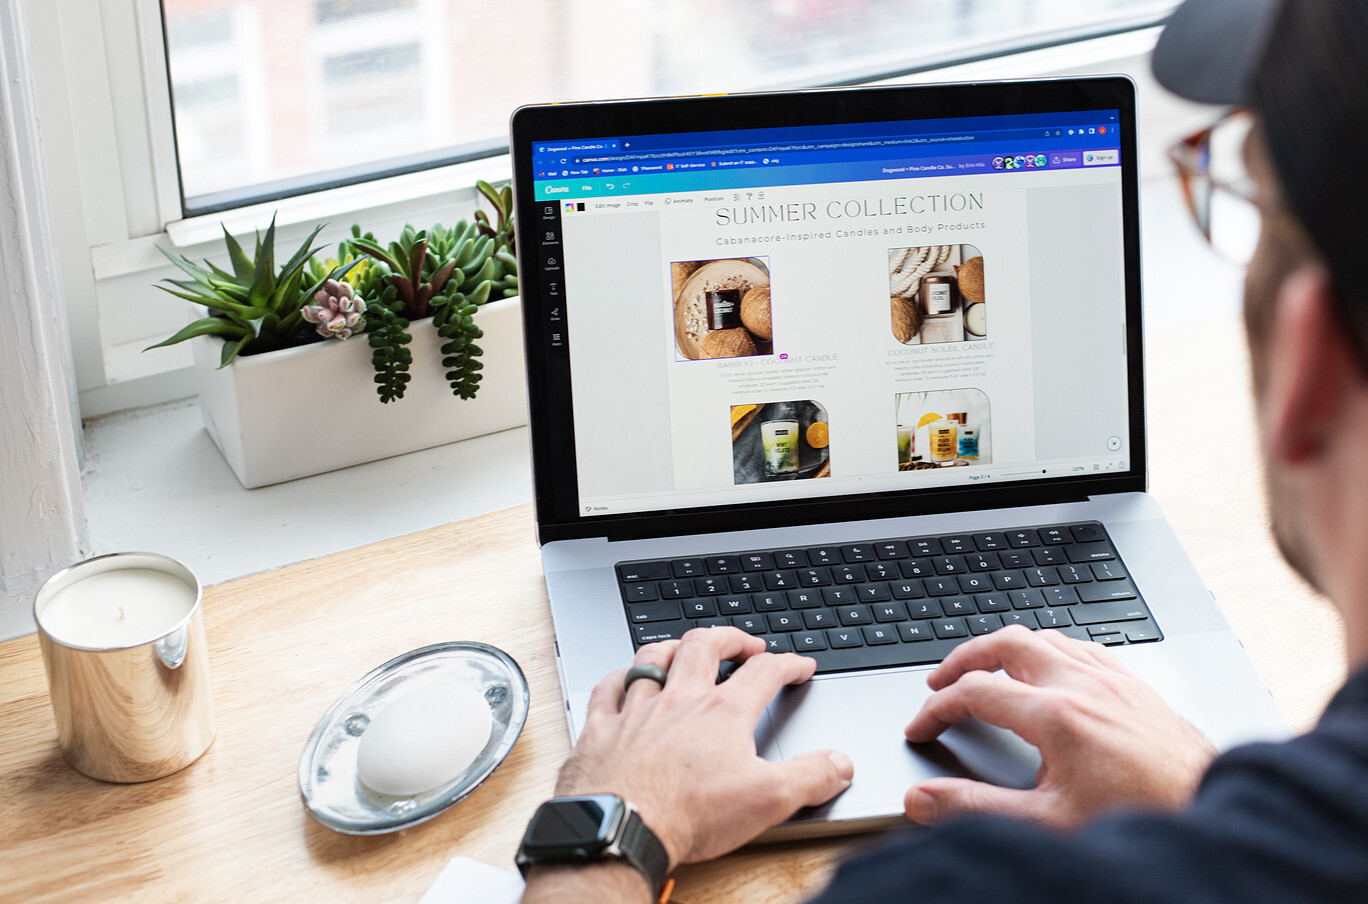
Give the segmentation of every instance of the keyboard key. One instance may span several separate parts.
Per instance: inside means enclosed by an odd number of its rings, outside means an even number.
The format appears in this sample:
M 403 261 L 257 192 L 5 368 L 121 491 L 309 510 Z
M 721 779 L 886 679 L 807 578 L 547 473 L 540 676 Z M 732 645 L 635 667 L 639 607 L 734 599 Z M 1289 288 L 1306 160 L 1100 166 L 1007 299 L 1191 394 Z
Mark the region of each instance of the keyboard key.
M 932 560 L 936 573 L 940 575 L 955 574 L 961 574 L 969 571 L 964 556 L 958 555 L 948 555 L 933 558 Z
M 913 643 L 918 640 L 929 640 L 936 635 L 929 621 L 915 621 L 910 624 L 897 626 L 897 636 L 901 637 L 907 643 Z
M 801 586 L 808 587 L 828 586 L 832 581 L 830 570 L 821 566 L 797 570 L 798 581 Z
M 880 542 L 875 546 L 877 555 L 880 560 L 894 560 L 906 558 L 910 555 L 906 542 L 893 540 Z
M 716 600 L 718 610 L 720 614 L 731 615 L 744 614 L 752 612 L 750 597 L 745 595 L 729 595 Z
M 1029 569 L 1024 572 L 1028 586 L 1041 587 L 1057 585 L 1061 582 L 1057 569 L 1050 567 L 1039 567 Z
M 718 627 L 729 626 L 730 622 L 727 617 L 715 617 L 693 620 L 691 621 L 694 627 Z
M 914 642 L 934 639 L 934 632 L 929 622 L 914 622 L 906 624 L 899 625 L 899 636 L 905 642 Z
M 911 599 L 924 597 L 925 593 L 921 583 L 919 581 L 911 580 L 909 581 L 895 581 L 890 584 L 890 588 L 892 595 L 895 599 Z
M 1071 542 L 1072 537 L 1066 529 L 1062 527 L 1041 528 L 1038 533 L 1042 543 L 1047 545 L 1062 544 Z
M 826 588 L 822 591 L 824 600 L 827 605 L 836 606 L 848 605 L 858 601 L 854 590 L 849 587 L 834 587 L 830 588 Z
M 740 561 L 743 571 L 750 572 L 772 570 L 776 568 L 773 556 L 767 552 L 749 553 L 740 556 Z
M 1116 555 L 1114 550 L 1107 543 L 1091 543 L 1074 545 L 1066 547 L 1066 552 L 1071 562 L 1076 563 L 1086 563 L 1114 559 Z
M 971 535 L 975 545 L 979 551 L 992 551 L 1004 549 L 1009 545 L 1005 534 L 993 532 L 976 534 Z
M 963 619 L 937 619 L 931 622 L 936 637 L 943 639 L 968 636 L 968 632 Z
M 658 599 L 658 593 L 657 586 L 653 583 L 636 583 L 623 585 L 623 595 L 626 602 L 637 602 L 654 600 Z
M 970 634 L 975 635 L 987 634 L 1004 626 L 1001 617 L 995 614 L 969 616 L 966 621 Z
M 765 615 L 758 615 L 740 616 L 732 618 L 732 625 L 750 634 L 757 635 L 765 633 L 768 629 L 768 623 Z
M 703 596 L 720 595 L 731 591 L 729 583 L 725 577 L 714 577 L 710 576 L 694 579 L 696 594 Z
M 780 593 L 763 593 L 752 595 L 752 602 L 756 612 L 766 612 L 787 609 L 787 601 L 785 595 Z
M 765 637 L 766 645 L 766 652 L 777 653 L 794 652 L 790 639 L 788 635 L 770 635 Z
M 930 559 L 918 558 L 900 561 L 900 570 L 904 578 L 911 578 L 933 576 L 935 571 Z
M 717 608 L 712 599 L 693 599 L 683 602 L 684 615 L 689 618 L 706 618 L 718 615 Z
M 891 626 L 870 626 L 862 629 L 866 644 L 870 646 L 896 643 L 898 639 L 897 629 Z
M 973 600 L 965 595 L 940 599 L 942 610 L 946 616 L 975 614 L 978 610 Z
M 1124 622 L 1116 623 L 1105 622 L 1087 626 L 1088 635 L 1092 636 L 1104 634 L 1123 634 L 1131 626 Z
M 1090 638 L 1095 642 L 1109 646 L 1118 645 L 1125 643 L 1125 636 L 1119 633 L 1112 634 L 1094 635 Z
M 668 579 L 672 576 L 668 563 L 664 562 L 641 562 L 618 565 L 618 571 L 620 578 L 623 582 L 632 583 Z
M 1099 581 L 1107 581 L 1124 579 L 1128 576 L 1118 561 L 1103 561 L 1091 563 L 1091 569 L 1095 578 Z
M 1001 592 L 975 595 L 974 599 L 979 612 L 983 613 L 998 612 L 1011 612 L 1011 605 L 1006 594 Z
M 708 572 L 713 575 L 722 575 L 733 574 L 741 570 L 739 556 L 722 556 L 709 557 L 706 561 Z
M 959 577 L 958 582 L 961 590 L 965 593 L 976 593 L 989 591 L 993 589 L 993 583 L 990 576 L 981 574 L 967 574 Z
M 956 554 L 971 553 L 977 551 L 971 537 L 967 536 L 941 537 L 941 544 L 943 549 L 946 554 Z
M 976 553 L 965 556 L 966 564 L 971 572 L 981 572 L 994 570 L 1000 567 L 1000 562 L 996 554 L 992 553 Z
M 1035 563 L 1042 566 L 1047 565 L 1065 564 L 1068 561 L 1066 553 L 1060 547 L 1042 547 L 1032 551 L 1032 557 Z
M 839 626 L 834 611 L 829 609 L 817 609 L 815 610 L 804 610 L 803 615 L 804 626 L 810 629 L 829 628 Z
M 1074 622 L 1080 625 L 1100 624 L 1111 621 L 1131 621 L 1149 618 L 1144 605 L 1136 601 L 1119 601 L 1079 606 L 1072 609 Z M 1056 611 L 1066 612 L 1071 610 L 1061 609 Z
M 863 645 L 863 640 L 858 628 L 850 629 L 832 629 L 827 632 L 828 640 L 832 649 L 852 648 Z
M 999 560 L 1002 568 L 1021 569 L 1033 567 L 1035 564 L 1033 557 L 1030 553 L 1018 551 L 1007 552 L 999 553 Z
M 837 610 L 838 617 L 842 626 L 849 626 L 869 624 L 873 622 L 872 610 L 867 606 L 858 606 L 844 606 Z
M 1100 524 L 1090 523 L 1070 526 L 1074 540 L 1080 543 L 1086 543 L 1105 540 L 1107 536 Z
M 769 630 L 773 633 L 796 631 L 804 627 L 801 614 L 793 612 L 780 612 L 778 613 L 771 613 L 768 617 Z
M 934 596 L 944 596 L 960 593 L 957 580 L 952 577 L 934 577 L 925 579 L 923 583 L 925 589 L 928 594 Z
M 1103 602 L 1114 600 L 1133 599 L 1138 595 L 1135 586 L 1128 580 L 1118 580 L 1076 586 L 1080 599 L 1085 603 Z
M 681 618 L 681 610 L 679 602 L 669 601 L 657 601 L 631 604 L 628 608 L 628 618 L 633 624 L 677 619 Z
M 1159 632 L 1155 629 L 1151 628 L 1138 628 L 1140 629 L 1129 630 L 1125 632 L 1127 641 L 1131 643 L 1141 643 L 1157 641 L 1161 639 Z
M 858 565 L 854 566 L 850 565 L 841 565 L 831 569 L 831 579 L 837 584 L 848 584 L 860 582 L 865 580 L 864 569 Z
M 658 583 L 659 595 L 661 599 L 680 599 L 694 596 L 692 580 L 669 580 Z
M 861 584 L 855 587 L 859 601 L 866 603 L 879 602 L 891 599 L 890 591 L 887 585 L 879 583 Z
M 930 618 L 936 618 L 943 615 L 943 611 L 937 600 L 921 599 L 907 603 L 910 617 L 915 619 Z
M 1040 538 L 1034 530 L 1026 529 L 1006 532 L 1006 537 L 1009 545 L 1014 548 L 1036 547 L 1040 545 Z
M 745 574 L 734 575 L 729 578 L 729 584 L 733 592 L 747 592 L 764 590 L 763 578 L 760 574 L 754 573 L 747 573 Z
M 772 590 L 789 589 L 797 586 L 797 576 L 795 571 L 789 570 L 782 570 L 778 571 L 765 572 L 763 576 L 766 588 Z
M 790 607 L 794 609 L 807 609 L 827 605 L 820 591 L 814 590 L 794 590 L 788 592 L 786 596 Z
M 1000 571 L 991 573 L 991 577 L 995 588 L 999 590 L 1012 590 L 1027 587 L 1026 582 L 1022 573 L 1014 571 Z
M 943 550 L 939 541 L 935 538 L 920 538 L 907 541 L 909 553 L 914 557 L 928 557 L 941 554 Z
M 824 634 L 819 631 L 814 632 L 803 632 L 792 635 L 791 640 L 794 651 L 800 653 L 827 649 L 827 643 Z
M 1041 608 L 1045 606 L 1045 602 L 1040 590 L 1033 589 L 1008 591 L 1008 598 L 1015 610 Z
M 835 547 L 810 548 L 807 552 L 810 564 L 817 565 L 834 565 L 841 564 L 842 560 L 839 548 Z
M 841 554 L 846 563 L 860 563 L 873 561 L 878 557 L 873 544 L 853 544 L 841 546 Z
M 1043 595 L 1046 604 L 1051 607 L 1065 605 L 1072 605 L 1080 602 L 1077 590 L 1072 587 L 1065 586 L 1044 588 L 1040 591 Z
M 675 577 L 688 577 L 701 576 L 707 574 L 706 564 L 703 559 L 680 559 L 672 561 L 672 569 Z
M 873 581 L 887 581 L 896 580 L 900 575 L 896 566 L 890 563 L 879 562 L 869 564 L 865 566 L 865 573 L 868 580 Z
M 1070 610 L 1066 609 L 1051 609 L 1047 608 L 1034 613 L 1041 628 L 1047 628 L 1065 626 L 1072 624 L 1069 614 Z
M 637 624 L 632 626 L 636 643 L 640 645 L 681 638 L 684 632 L 695 626 L 688 622 L 682 621 L 673 621 L 669 622 L 657 622 L 645 624 Z
M 882 623 L 902 621 L 908 619 L 908 613 L 905 604 L 895 601 L 882 603 L 872 607 L 872 612 L 876 621 Z
M 1034 614 L 1030 611 L 1020 612 L 1015 612 L 1003 613 L 1001 616 L 1004 626 L 1015 624 L 1020 624 L 1032 630 L 1036 630 L 1039 626 Z
M 776 569 L 791 569 L 810 565 L 804 550 L 793 550 L 777 551 L 773 553 L 774 565 Z
M 1072 584 L 1090 582 L 1093 580 L 1091 569 L 1084 565 L 1063 565 L 1056 569 L 1057 573 L 1063 582 L 1067 584 Z

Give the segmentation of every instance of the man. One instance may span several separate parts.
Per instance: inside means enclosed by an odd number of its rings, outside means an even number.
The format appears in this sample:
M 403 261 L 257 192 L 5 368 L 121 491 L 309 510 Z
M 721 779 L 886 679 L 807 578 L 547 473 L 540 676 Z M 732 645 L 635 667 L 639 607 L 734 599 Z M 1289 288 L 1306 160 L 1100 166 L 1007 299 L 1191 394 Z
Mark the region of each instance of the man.
M 929 678 L 934 694 L 906 728 L 909 739 L 923 742 L 970 716 L 1010 729 L 1040 749 L 1043 763 L 1037 788 L 1013 791 L 958 779 L 929 779 L 906 793 L 907 815 L 937 829 L 894 836 L 885 848 L 844 864 L 819 902 L 950 901 L 1347 901 L 1368 899 L 1368 648 L 1368 389 L 1368 304 L 1354 253 L 1367 239 L 1368 171 L 1358 164 L 1368 146 L 1368 3 L 1345 0 L 1189 0 L 1171 18 L 1155 54 L 1155 72 L 1165 85 L 1195 100 L 1246 107 L 1177 147 L 1174 153 L 1200 225 L 1215 245 L 1223 225 L 1210 214 L 1245 205 L 1261 224 L 1246 280 L 1246 319 L 1261 444 L 1276 539 L 1288 562 L 1336 604 L 1347 627 L 1349 678 L 1311 734 L 1283 743 L 1245 746 L 1222 756 L 1103 649 L 1049 632 L 1010 627 L 960 646 Z M 735 848 L 803 805 L 823 802 L 850 784 L 852 764 L 839 752 L 813 752 L 779 764 L 757 759 L 751 733 L 762 710 L 779 688 L 810 678 L 814 665 L 800 656 L 763 654 L 763 642 L 731 629 L 711 629 L 639 650 L 633 670 L 611 675 L 594 691 L 580 743 L 562 770 L 557 794 L 615 793 L 633 804 L 671 866 L 713 857 Z M 611 859 L 575 866 L 530 865 L 525 901 L 649 902 L 660 870 Z M 1208 150 L 1216 136 L 1244 126 L 1243 173 L 1222 174 Z M 726 684 L 713 685 L 723 659 L 744 660 Z

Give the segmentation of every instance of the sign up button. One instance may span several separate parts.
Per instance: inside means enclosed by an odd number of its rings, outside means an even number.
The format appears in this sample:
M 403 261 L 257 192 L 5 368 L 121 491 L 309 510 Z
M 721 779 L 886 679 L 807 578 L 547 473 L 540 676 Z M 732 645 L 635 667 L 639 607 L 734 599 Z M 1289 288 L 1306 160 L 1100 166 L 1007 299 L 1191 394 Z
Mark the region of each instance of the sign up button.
M 1083 152 L 1083 162 L 1084 166 L 1108 165 L 1115 165 L 1119 163 L 1119 151 L 1114 150 L 1105 150 L 1087 151 Z

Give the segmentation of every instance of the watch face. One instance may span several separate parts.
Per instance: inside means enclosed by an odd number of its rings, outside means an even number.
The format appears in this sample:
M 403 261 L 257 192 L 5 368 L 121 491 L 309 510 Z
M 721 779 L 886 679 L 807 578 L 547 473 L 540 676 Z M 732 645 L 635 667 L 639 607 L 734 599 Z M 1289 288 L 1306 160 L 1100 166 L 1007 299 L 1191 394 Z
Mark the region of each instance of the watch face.
M 618 834 L 626 809 L 621 799 L 615 795 L 605 794 L 580 797 L 554 799 L 541 806 L 529 824 L 523 846 L 528 853 L 586 856 L 595 854 L 608 847 Z

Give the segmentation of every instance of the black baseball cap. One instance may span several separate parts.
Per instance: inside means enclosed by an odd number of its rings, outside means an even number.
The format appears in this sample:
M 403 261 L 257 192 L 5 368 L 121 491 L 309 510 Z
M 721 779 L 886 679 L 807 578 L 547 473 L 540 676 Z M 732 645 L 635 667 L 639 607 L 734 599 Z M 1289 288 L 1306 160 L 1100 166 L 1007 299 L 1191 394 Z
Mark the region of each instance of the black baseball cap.
M 1363 274 L 1355 262 L 1368 234 L 1368 167 L 1362 162 L 1368 154 L 1368 0 L 1186 0 L 1169 18 L 1154 50 L 1152 64 L 1156 79 L 1171 91 L 1190 100 L 1248 107 L 1256 114 L 1287 204 L 1327 263 L 1339 293 L 1354 302 L 1344 306 L 1362 343 L 1368 336 L 1368 299 L 1360 286 Z

